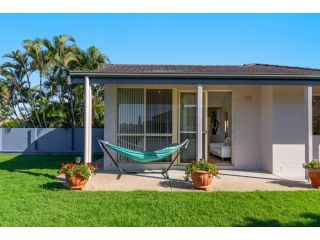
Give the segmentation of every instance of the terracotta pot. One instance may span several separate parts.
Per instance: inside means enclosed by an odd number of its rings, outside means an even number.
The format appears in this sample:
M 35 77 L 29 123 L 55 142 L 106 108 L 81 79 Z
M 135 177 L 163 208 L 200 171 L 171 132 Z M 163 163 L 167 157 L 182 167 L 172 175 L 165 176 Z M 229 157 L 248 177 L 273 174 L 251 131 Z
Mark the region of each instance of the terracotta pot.
M 311 181 L 311 183 L 314 187 L 319 188 L 320 188 L 320 169 L 310 169 L 308 170 L 309 174 L 309 177 Z
M 207 171 L 197 171 L 193 173 L 192 172 L 191 176 L 193 183 L 193 187 L 197 189 L 202 189 L 207 190 L 208 186 L 212 183 L 213 177 L 209 175 Z
M 86 185 L 87 181 L 87 179 L 85 179 L 73 176 L 74 177 L 66 177 L 66 181 L 68 182 L 69 186 L 69 188 L 74 189 L 81 189 Z

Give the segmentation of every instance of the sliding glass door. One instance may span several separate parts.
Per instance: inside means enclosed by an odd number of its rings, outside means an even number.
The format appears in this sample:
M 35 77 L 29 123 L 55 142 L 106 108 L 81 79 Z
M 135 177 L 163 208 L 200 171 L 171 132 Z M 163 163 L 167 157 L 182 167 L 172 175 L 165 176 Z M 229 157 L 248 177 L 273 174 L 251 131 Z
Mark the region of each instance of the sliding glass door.
M 140 150 L 151 151 L 168 146 L 168 145 L 172 144 L 172 89 L 151 89 L 141 88 L 137 89 L 127 88 L 118 88 L 118 145 L 131 149 Z M 130 160 L 122 156 L 118 156 L 118 160 L 121 162 L 130 162 Z M 161 161 L 170 161 L 172 158 L 168 158 Z
M 188 163 L 196 159 L 196 120 L 197 122 L 196 113 L 196 100 L 197 100 L 195 92 L 181 92 L 180 95 L 180 142 L 182 142 L 186 139 L 189 139 L 189 144 L 187 150 L 183 151 L 180 157 L 180 163 Z
M 197 142 L 196 138 L 197 124 L 197 96 L 196 92 L 180 92 L 180 117 L 179 115 L 180 123 L 180 127 L 179 131 L 180 137 L 180 142 L 184 141 L 185 139 L 189 139 L 189 143 L 188 147 L 181 155 L 180 159 L 180 163 L 188 163 L 196 160 L 196 156 L 197 148 L 196 150 Z M 206 159 L 207 153 L 207 128 L 206 119 L 204 116 L 206 116 L 206 95 L 204 92 L 203 96 L 203 118 L 202 116 L 203 124 L 203 148 L 202 150 L 203 154 L 203 158 Z

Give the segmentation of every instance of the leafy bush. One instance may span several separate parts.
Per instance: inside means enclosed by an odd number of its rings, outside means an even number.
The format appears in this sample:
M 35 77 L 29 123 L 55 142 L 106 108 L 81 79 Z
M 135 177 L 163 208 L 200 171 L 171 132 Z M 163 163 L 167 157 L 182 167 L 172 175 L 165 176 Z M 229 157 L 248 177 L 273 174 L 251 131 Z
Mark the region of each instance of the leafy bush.
M 312 162 L 303 164 L 303 167 L 306 169 L 320 169 L 320 161 L 318 160 L 313 160 Z
M 3 128 L 18 128 L 19 126 L 19 122 L 15 120 L 8 120 L 6 121 L 2 123 L 1 122 L 0 120 L 0 127 Z
M 192 173 L 199 171 L 204 171 L 208 172 L 210 176 L 217 176 L 219 172 L 219 169 L 217 165 L 212 163 L 206 162 L 193 161 L 192 163 L 191 163 L 186 166 L 185 174 L 185 180 L 188 181 L 189 181 L 190 177 L 191 177 Z
M 87 163 L 83 162 L 79 164 L 76 164 L 72 162 L 67 164 L 62 163 L 60 171 L 58 171 L 58 173 L 63 174 L 67 177 L 78 177 L 87 180 L 95 170 L 97 168 L 91 163 Z

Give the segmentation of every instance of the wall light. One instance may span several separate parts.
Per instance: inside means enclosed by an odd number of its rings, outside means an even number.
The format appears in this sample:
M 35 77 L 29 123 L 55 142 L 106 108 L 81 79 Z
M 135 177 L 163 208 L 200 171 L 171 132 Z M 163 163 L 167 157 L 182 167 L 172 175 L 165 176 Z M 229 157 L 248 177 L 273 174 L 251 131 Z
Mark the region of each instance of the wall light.
M 250 96 L 246 96 L 245 99 L 246 102 L 251 102 L 252 101 L 252 97 Z

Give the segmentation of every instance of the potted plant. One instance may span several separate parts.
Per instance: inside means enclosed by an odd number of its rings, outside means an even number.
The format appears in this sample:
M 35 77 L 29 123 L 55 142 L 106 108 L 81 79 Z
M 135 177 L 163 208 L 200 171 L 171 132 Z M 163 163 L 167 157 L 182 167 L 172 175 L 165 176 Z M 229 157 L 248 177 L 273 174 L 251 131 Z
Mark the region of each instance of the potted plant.
M 219 170 L 218 166 L 214 164 L 207 161 L 203 162 L 197 161 L 193 161 L 193 162 L 189 164 L 186 167 L 185 174 L 185 181 L 189 181 L 191 177 L 193 183 L 193 187 L 197 189 L 202 189 L 207 190 L 207 188 L 212 182 L 214 176 L 218 176 Z
M 314 187 L 319 188 L 320 186 L 320 161 L 318 160 L 313 160 L 313 161 L 309 163 L 305 163 L 303 166 L 304 168 L 308 170 L 309 180 L 310 178 L 311 182 Z
M 95 171 L 96 167 L 91 163 L 85 163 L 84 161 L 81 163 L 73 163 L 73 162 L 66 164 L 62 163 L 60 171 L 57 172 L 65 175 L 66 180 L 69 184 L 69 188 L 74 189 L 82 189 L 86 184 L 92 173 Z

